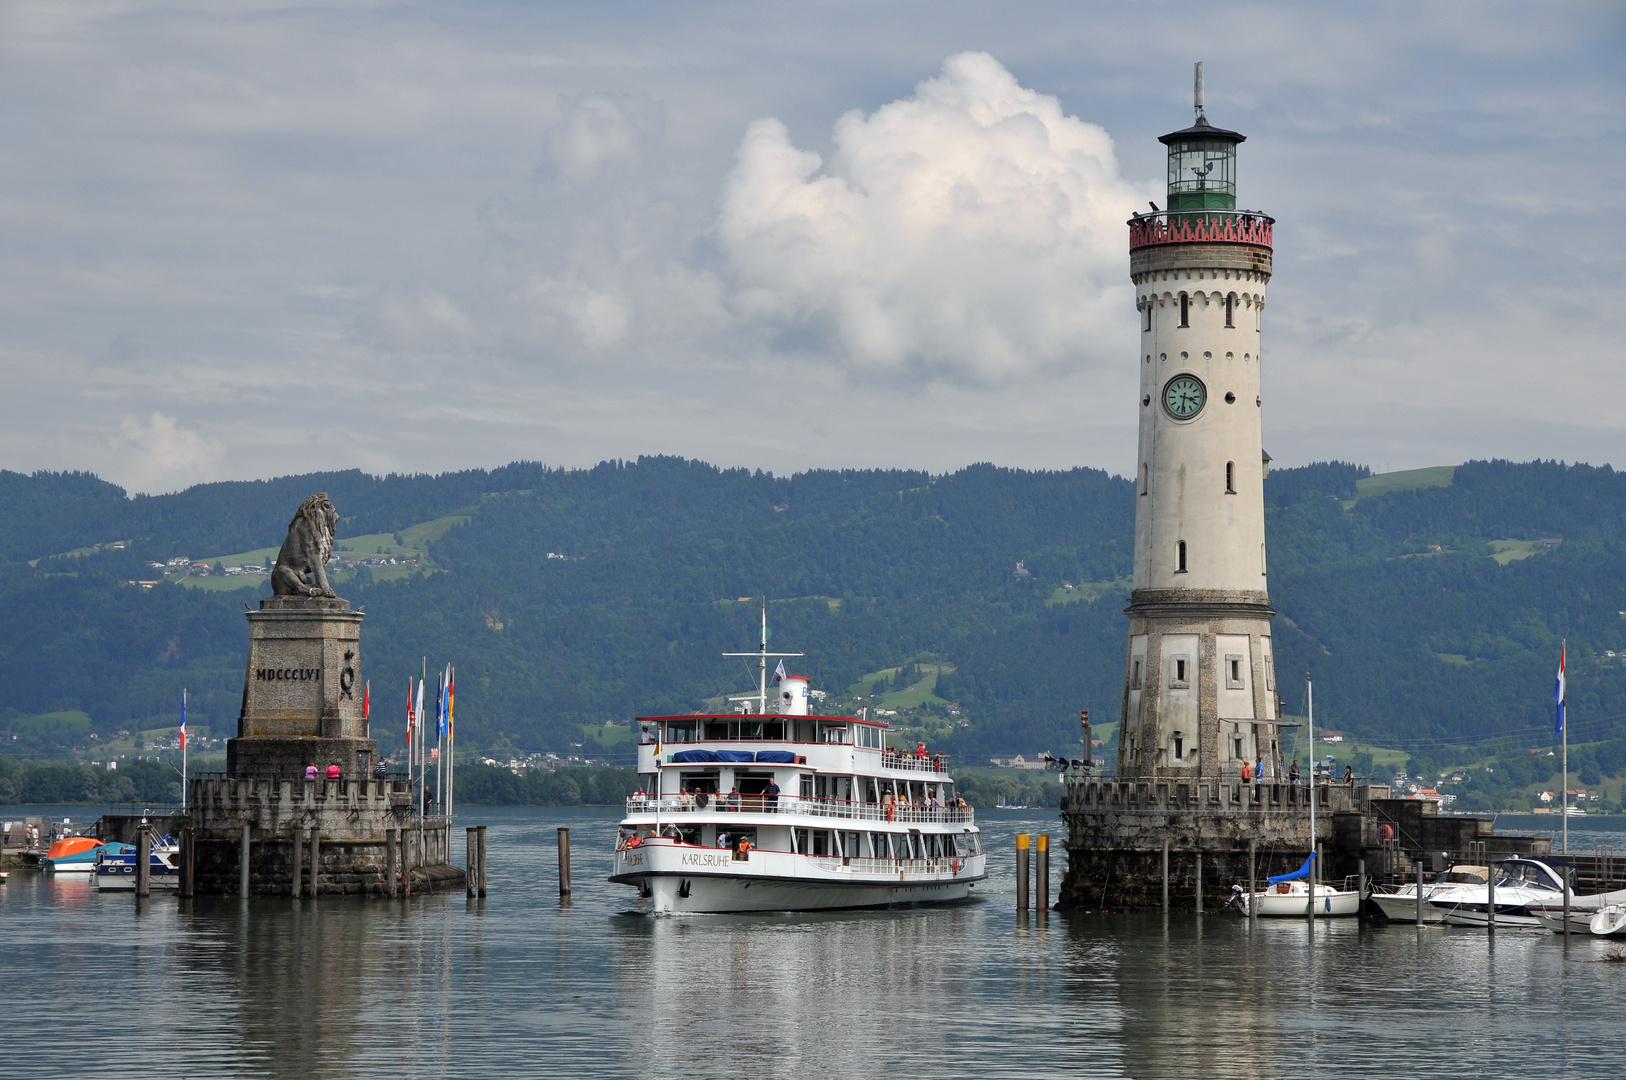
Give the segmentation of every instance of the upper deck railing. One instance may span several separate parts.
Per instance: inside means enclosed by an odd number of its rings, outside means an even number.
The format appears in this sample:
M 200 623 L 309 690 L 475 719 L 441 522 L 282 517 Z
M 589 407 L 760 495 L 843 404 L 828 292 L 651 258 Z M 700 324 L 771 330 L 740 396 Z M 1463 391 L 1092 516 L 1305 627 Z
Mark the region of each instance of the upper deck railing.
M 1273 218 L 1256 212 L 1220 210 L 1185 210 L 1136 215 L 1129 220 L 1131 250 L 1152 246 L 1192 243 L 1225 243 L 1249 245 L 1269 249 L 1273 248 Z
M 941 807 L 863 802 L 782 794 L 775 796 L 756 794 L 740 794 L 736 805 L 729 795 L 706 795 L 701 806 L 702 795 L 633 796 L 625 801 L 627 815 L 678 816 L 699 813 L 776 813 L 824 818 L 916 824 L 974 824 L 974 810 L 969 807 Z

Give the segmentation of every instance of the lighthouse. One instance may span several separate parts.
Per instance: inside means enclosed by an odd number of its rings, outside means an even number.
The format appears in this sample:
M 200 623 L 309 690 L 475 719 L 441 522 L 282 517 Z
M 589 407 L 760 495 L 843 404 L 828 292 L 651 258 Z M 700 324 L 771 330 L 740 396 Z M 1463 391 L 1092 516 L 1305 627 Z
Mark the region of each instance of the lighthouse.
M 1262 316 L 1272 265 L 1273 218 L 1237 207 L 1237 153 L 1246 136 L 1210 124 L 1204 110 L 1201 63 L 1195 70 L 1194 124 L 1160 137 L 1167 148 L 1168 180 L 1165 206 L 1129 220 L 1131 273 L 1140 325 L 1135 551 L 1117 774 L 1121 780 L 1238 778 L 1245 762 L 1264 761 L 1267 778 L 1282 776 L 1262 491 L 1269 460 L 1262 447 Z

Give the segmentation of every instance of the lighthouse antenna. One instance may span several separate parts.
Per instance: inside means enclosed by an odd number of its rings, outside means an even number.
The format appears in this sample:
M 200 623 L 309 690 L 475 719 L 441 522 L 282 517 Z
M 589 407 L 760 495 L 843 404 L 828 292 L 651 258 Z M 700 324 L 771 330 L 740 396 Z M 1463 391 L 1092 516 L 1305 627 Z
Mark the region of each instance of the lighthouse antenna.
M 1204 90 L 1203 61 L 1195 62 L 1194 73 L 1194 109 L 1198 120 L 1204 119 Z

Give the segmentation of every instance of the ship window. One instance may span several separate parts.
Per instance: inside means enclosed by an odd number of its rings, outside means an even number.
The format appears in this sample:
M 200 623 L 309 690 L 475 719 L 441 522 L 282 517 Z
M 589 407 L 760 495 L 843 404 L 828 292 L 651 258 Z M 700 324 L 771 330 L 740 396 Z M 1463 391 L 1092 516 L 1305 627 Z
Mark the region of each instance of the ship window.
M 1183 292 L 1179 295 L 1180 305 L 1180 327 L 1184 328 L 1189 326 L 1189 297 L 1187 293 Z
M 793 830 L 793 847 L 796 853 L 805 854 L 810 853 L 810 830 L 798 828 Z
M 684 722 L 668 722 L 667 727 L 666 742 L 694 742 L 697 738 L 697 721 L 686 721 Z
M 819 743 L 846 743 L 847 726 L 842 724 L 832 725 L 820 724 L 819 729 Z
M 1183 539 L 1177 542 L 1177 573 L 1183 573 L 1187 572 L 1187 544 Z
M 1226 485 L 1225 489 L 1227 494 L 1236 494 L 1235 481 L 1235 462 L 1227 462 L 1225 469 Z
M 813 778 L 811 774 L 800 774 L 799 793 L 802 798 L 812 798 L 814 794 L 813 787 Z

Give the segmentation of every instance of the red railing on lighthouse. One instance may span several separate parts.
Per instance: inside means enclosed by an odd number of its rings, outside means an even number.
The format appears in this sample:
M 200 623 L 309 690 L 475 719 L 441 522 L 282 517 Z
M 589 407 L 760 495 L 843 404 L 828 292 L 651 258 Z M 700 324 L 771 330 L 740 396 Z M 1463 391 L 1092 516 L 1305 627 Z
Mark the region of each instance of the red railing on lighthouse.
M 1137 215 L 1129 220 L 1131 250 L 1153 246 L 1190 243 L 1228 243 L 1272 249 L 1274 218 L 1258 213 L 1243 211 L 1189 210 Z

